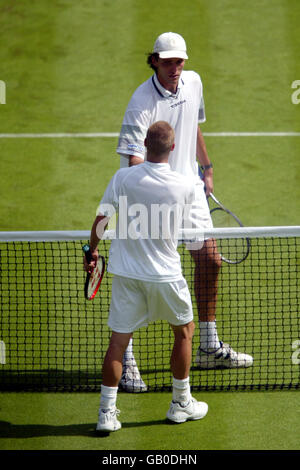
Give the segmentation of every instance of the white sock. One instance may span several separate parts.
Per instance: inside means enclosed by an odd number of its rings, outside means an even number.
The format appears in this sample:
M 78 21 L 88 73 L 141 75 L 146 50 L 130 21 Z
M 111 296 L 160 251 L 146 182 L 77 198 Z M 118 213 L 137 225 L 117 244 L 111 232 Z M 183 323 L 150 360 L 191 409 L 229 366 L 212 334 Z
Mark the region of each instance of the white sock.
M 125 351 L 123 358 L 123 365 L 126 362 L 134 360 L 133 349 L 133 341 L 132 337 L 129 341 L 129 343 Z
M 172 399 L 175 402 L 177 402 L 183 405 L 187 404 L 190 401 L 191 397 L 190 386 L 189 381 L 189 377 L 186 378 L 181 380 L 173 377 Z
M 102 385 L 101 386 L 100 409 L 106 409 L 113 408 L 116 406 L 117 396 L 118 387 L 110 387 Z
M 218 349 L 220 346 L 220 342 L 219 340 L 215 321 L 209 322 L 204 322 L 200 321 L 200 345 L 201 349 L 206 350 L 204 351 L 211 349 Z

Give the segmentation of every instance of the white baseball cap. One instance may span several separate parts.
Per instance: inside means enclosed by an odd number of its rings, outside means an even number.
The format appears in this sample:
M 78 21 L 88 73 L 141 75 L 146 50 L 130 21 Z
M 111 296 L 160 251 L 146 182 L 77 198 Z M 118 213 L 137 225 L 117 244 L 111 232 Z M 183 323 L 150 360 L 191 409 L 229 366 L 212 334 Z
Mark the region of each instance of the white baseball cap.
M 186 51 L 186 45 L 185 41 L 182 36 L 176 33 L 171 32 L 167 32 L 162 34 L 156 39 L 153 50 L 153 53 L 158 53 L 160 58 L 164 59 L 167 58 L 177 58 L 188 59 Z

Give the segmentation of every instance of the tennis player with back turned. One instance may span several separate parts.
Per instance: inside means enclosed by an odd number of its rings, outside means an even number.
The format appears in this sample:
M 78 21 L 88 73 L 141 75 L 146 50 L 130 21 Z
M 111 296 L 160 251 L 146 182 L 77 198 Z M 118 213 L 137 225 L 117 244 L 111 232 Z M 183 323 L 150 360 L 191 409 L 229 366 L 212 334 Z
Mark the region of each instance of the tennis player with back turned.
M 173 377 L 172 400 L 167 415 L 168 419 L 179 424 L 189 420 L 198 420 L 204 417 L 208 410 L 207 404 L 196 400 L 191 395 L 189 379 L 192 351 L 192 339 L 194 330 L 193 313 L 190 293 L 185 279 L 182 274 L 180 257 L 177 250 L 177 240 L 178 230 L 184 220 L 189 218 L 188 209 L 195 197 L 194 188 L 188 178 L 172 170 L 168 162 L 169 154 L 174 148 L 174 131 L 168 123 L 159 120 L 151 126 L 146 134 L 147 161 L 133 168 L 126 168 L 118 170 L 111 180 L 100 203 L 91 232 L 90 245 L 92 260 L 89 264 L 84 258 L 86 272 L 92 271 L 99 256 L 97 246 L 104 232 L 104 227 L 115 211 L 119 212 L 121 198 L 126 198 L 127 210 L 127 228 L 131 227 L 136 215 L 134 211 L 129 211 L 134 204 L 142 202 L 148 216 L 146 225 L 142 229 L 143 237 L 139 231 L 133 236 L 119 237 L 121 228 L 117 225 L 116 238 L 112 240 L 108 266 L 108 271 L 114 274 L 108 324 L 112 331 L 109 346 L 104 359 L 99 414 L 96 430 L 102 432 L 116 431 L 122 427 L 118 417 L 119 411 L 116 406 L 118 386 L 122 373 L 122 361 L 125 350 L 134 331 L 152 321 L 163 319 L 169 323 L 174 333 L 174 343 L 170 361 Z M 154 221 L 151 207 L 163 205 L 173 209 L 178 208 L 176 215 Z M 152 228 L 159 235 L 151 238 Z M 148 229 L 148 237 L 144 235 Z M 163 227 L 167 222 L 169 227 Z M 167 238 L 162 233 L 168 233 Z

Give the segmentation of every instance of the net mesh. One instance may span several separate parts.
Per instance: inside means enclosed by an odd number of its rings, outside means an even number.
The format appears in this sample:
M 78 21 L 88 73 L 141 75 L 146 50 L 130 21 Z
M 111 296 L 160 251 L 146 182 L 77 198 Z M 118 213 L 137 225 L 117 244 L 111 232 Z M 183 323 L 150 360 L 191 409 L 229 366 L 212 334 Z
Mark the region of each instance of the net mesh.
M 112 276 L 106 272 L 99 292 L 93 301 L 85 301 L 83 290 L 85 275 L 82 266 L 82 245 L 88 241 L 88 233 L 75 232 L 67 236 L 65 232 L 58 232 L 56 242 L 44 234 L 12 234 L 8 237 L 2 232 L 0 239 L 0 304 L 1 308 L 0 329 L 0 389 L 19 391 L 100 391 L 102 362 L 109 342 L 110 332 L 107 323 L 110 301 Z M 184 275 L 189 285 L 192 296 L 196 329 L 193 341 L 193 357 L 190 380 L 192 390 L 221 390 L 294 389 L 299 387 L 300 353 L 299 286 L 299 259 L 300 231 L 298 226 L 295 236 L 281 230 L 279 235 L 251 232 L 251 250 L 246 260 L 239 264 L 222 263 L 218 286 L 218 300 L 216 313 L 218 334 L 221 340 L 231 345 L 234 350 L 249 354 L 254 358 L 253 366 L 247 368 L 200 370 L 196 367 L 195 362 L 200 336 L 194 287 L 194 264 L 188 250 L 182 244 L 179 248 Z M 171 389 L 170 355 L 173 343 L 173 335 L 167 323 L 162 320 L 134 332 L 134 354 L 143 379 L 150 391 Z M 230 242 L 230 250 L 250 232 L 245 229 L 244 237 L 239 233 L 239 239 L 235 235 L 230 239 L 226 233 L 218 241 L 219 251 Z M 109 237 L 100 244 L 101 252 L 107 260 L 110 243 Z M 217 230 L 211 235 L 218 236 Z

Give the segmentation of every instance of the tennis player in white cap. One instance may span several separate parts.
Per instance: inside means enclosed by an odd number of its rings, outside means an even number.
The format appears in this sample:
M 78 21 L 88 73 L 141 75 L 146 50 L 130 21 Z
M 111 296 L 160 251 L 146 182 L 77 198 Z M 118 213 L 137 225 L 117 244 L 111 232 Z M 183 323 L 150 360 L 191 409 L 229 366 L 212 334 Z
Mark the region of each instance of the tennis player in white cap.
M 213 169 L 199 125 L 206 120 L 201 77 L 196 72 L 184 70 L 185 62 L 188 58 L 185 40 L 178 33 L 167 32 L 160 35 L 155 42 L 152 52 L 148 55 L 147 62 L 155 73 L 135 91 L 130 100 L 125 113 L 119 138 L 117 152 L 120 156 L 120 167 L 132 166 L 143 162 L 147 158 L 144 143 L 147 130 L 151 124 L 158 120 L 167 121 L 175 131 L 175 148 L 170 157 L 169 163 L 172 169 L 188 177 L 196 189 L 196 197 L 192 209 L 193 227 L 203 230 L 213 228 L 207 198 L 213 190 Z M 231 346 L 222 342 L 218 336 L 216 321 L 217 287 L 219 273 L 221 265 L 221 259 L 214 239 L 208 239 L 201 248 L 196 246 L 187 246 L 195 263 L 194 289 L 197 305 L 200 329 L 200 343 L 196 359 L 197 367 L 204 369 L 250 367 L 254 359 L 249 355 L 234 351 Z M 131 341 L 124 355 L 122 378 L 120 384 L 125 391 L 132 392 L 146 391 L 147 387 L 140 376 L 133 353 L 133 345 Z M 199 179 L 198 164 L 202 167 L 203 180 Z

